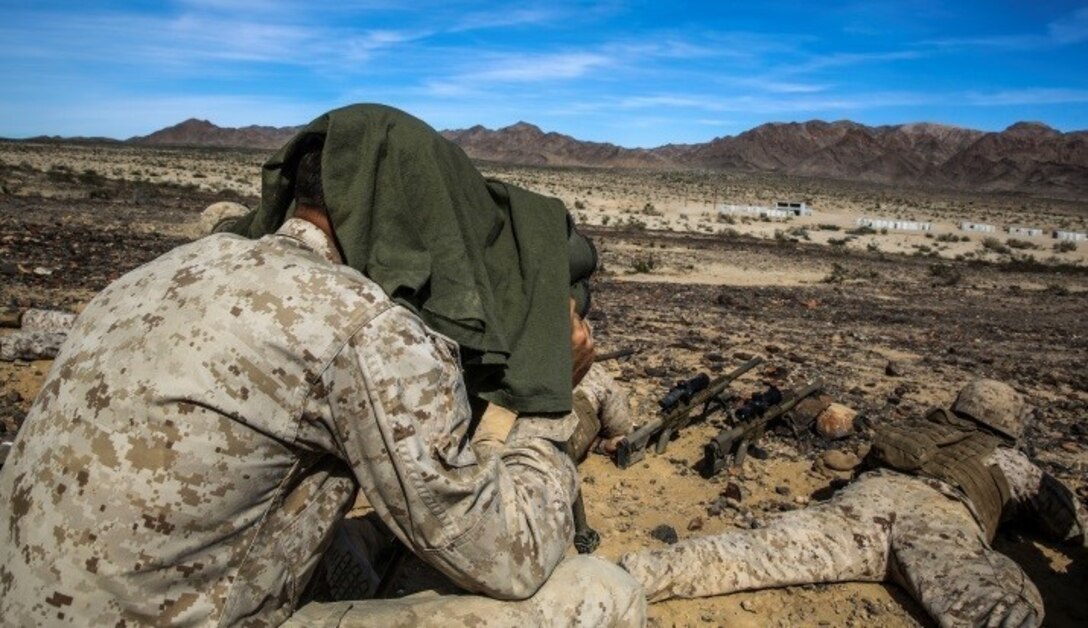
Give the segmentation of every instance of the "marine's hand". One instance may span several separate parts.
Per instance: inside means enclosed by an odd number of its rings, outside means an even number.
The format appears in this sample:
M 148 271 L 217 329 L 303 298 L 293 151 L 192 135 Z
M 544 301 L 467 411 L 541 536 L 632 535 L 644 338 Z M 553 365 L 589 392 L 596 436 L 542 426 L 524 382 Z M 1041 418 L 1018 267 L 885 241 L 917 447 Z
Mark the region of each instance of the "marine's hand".
M 595 350 L 590 327 L 588 323 L 576 313 L 575 301 L 571 298 L 570 302 L 571 334 L 572 358 L 572 385 L 578 385 L 589 370 L 593 363 L 595 355 Z
M 1041 618 L 1036 614 L 1036 610 L 1028 603 L 1013 596 L 1008 596 L 995 604 L 986 618 L 978 624 L 987 628 L 1035 628 L 1041 624 Z

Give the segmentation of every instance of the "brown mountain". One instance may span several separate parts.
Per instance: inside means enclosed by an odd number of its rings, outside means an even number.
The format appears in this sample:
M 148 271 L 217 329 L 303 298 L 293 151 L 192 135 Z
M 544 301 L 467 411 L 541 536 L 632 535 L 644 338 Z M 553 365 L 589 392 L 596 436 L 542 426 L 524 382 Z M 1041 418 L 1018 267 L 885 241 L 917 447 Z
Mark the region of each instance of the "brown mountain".
M 463 130 L 442 131 L 443 136 L 458 144 L 474 159 L 531 165 L 605 167 L 634 168 L 672 165 L 672 159 L 645 149 L 628 149 L 611 144 L 579 141 L 572 137 L 553 132 L 546 133 L 534 125 L 524 122 L 519 122 L 513 125 L 493 131 L 479 125 Z
M 521 122 L 495 131 L 478 125 L 468 129 L 442 131 L 443 135 L 458 144 L 474 159 L 523 165 L 629 168 L 737 170 L 915 185 L 932 185 L 1074 197 L 1083 197 L 1088 191 L 1088 131 L 1063 133 L 1039 123 L 1021 122 L 999 132 L 986 132 L 936 124 L 924 123 L 872 127 L 849 121 L 815 121 L 765 124 L 735 136 L 720 137 L 702 144 L 672 144 L 650 149 L 630 149 L 607 143 L 587 142 Z M 204 120 L 192 120 L 128 141 L 135 144 L 237 147 L 278 149 L 299 127 L 266 127 L 222 128 Z
M 252 125 L 240 128 L 228 128 L 220 127 L 208 121 L 192 118 L 171 127 L 165 128 L 145 136 L 131 138 L 127 141 L 134 144 L 166 146 L 198 146 L 275 149 L 281 146 L 296 133 L 299 127 L 273 127 Z

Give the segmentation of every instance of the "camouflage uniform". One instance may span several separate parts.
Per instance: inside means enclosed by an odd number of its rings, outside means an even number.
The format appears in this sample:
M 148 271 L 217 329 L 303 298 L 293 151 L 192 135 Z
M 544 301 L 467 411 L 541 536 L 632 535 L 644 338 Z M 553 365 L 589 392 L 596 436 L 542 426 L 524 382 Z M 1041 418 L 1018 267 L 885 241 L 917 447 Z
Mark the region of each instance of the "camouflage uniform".
M 598 364 L 594 364 L 576 388 L 576 393 L 583 392 L 600 419 L 601 427 L 600 436 L 605 439 L 628 435 L 633 429 L 629 398 L 625 389 L 619 386 L 608 372 Z
M 765 527 L 684 541 L 666 548 L 626 554 L 620 564 L 641 582 L 651 602 L 678 597 L 702 597 L 741 591 L 813 583 L 892 580 L 910 592 L 942 626 L 1000 625 L 1005 626 L 1038 625 L 1044 616 L 1040 593 L 1016 563 L 992 549 L 970 506 L 954 488 L 938 480 L 881 470 L 868 473 L 821 505 L 780 515 Z M 1006 519 L 1022 514 L 1032 515 L 1059 539 L 1084 539 L 1086 516 L 1070 491 L 1015 450 L 998 447 L 985 462 L 996 466 L 1008 481 L 1011 499 L 1003 514 Z
M 548 439 L 561 440 L 566 421 L 521 420 L 503 448 L 481 457 L 465 445 L 470 416 L 455 343 L 429 330 L 410 312 L 393 304 L 377 286 L 344 264 L 320 230 L 303 220 L 288 220 L 278 233 L 256 241 L 216 234 L 177 249 L 113 282 L 87 306 L 61 351 L 0 474 L 0 625 L 280 624 L 291 615 L 331 533 L 360 489 L 401 542 L 465 590 L 512 601 L 533 596 L 555 570 L 571 542 L 571 503 L 576 491 L 576 470 Z M 577 562 L 548 582 L 566 595 L 550 597 L 550 611 L 569 621 L 586 588 Z M 639 588 L 624 572 L 597 568 L 597 577 L 610 577 L 616 597 Z M 641 622 L 642 605 L 617 603 L 611 622 Z

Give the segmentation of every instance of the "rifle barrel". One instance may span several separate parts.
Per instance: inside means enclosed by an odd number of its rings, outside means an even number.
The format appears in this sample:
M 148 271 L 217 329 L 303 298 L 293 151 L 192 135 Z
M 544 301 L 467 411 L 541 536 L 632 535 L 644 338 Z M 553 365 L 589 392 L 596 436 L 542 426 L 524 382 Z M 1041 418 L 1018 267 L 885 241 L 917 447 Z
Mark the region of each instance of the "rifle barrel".
M 695 408 L 720 394 L 725 387 L 730 383 L 759 364 L 763 363 L 763 358 L 755 357 L 742 364 L 729 373 L 715 379 L 704 389 L 692 397 L 690 402 L 669 412 L 666 416 L 655 419 L 631 433 L 618 444 L 616 463 L 621 468 L 625 468 L 638 459 L 634 454 L 645 447 L 652 436 L 668 426 L 681 420 Z
M 597 355 L 594 359 L 594 362 L 602 362 L 622 358 L 637 353 L 639 349 L 628 347 L 627 348 L 623 348 L 613 351 Z
M 721 431 L 704 447 L 705 454 L 703 463 L 705 476 L 710 477 L 724 467 L 726 458 L 732 454 L 734 465 L 742 462 L 749 443 L 757 439 L 748 437 L 752 434 L 759 434 L 769 423 L 790 410 L 799 402 L 822 388 L 824 383 L 818 380 L 794 391 L 790 391 L 785 399 L 767 410 L 764 414 L 753 420 Z

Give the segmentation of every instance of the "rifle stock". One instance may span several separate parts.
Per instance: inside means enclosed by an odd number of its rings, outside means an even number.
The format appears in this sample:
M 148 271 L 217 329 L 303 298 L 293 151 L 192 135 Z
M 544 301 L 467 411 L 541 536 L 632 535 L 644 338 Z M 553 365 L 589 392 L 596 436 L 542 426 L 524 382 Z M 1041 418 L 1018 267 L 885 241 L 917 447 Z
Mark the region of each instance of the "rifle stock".
M 699 404 L 704 406 L 700 417 L 705 417 L 711 403 L 715 401 L 722 403 L 721 395 L 731 382 L 764 361 L 757 357 L 744 363 L 729 373 L 711 381 L 709 385 L 691 398 L 690 402 L 676 408 L 662 417 L 657 418 L 631 433 L 619 442 L 616 453 L 616 465 L 621 468 L 627 468 L 642 459 L 650 440 L 656 437 L 655 452 L 659 454 L 664 452 L 673 433 L 689 424 L 692 420 L 690 415 Z
M 722 430 L 704 446 L 704 458 L 701 465 L 703 476 L 709 478 L 728 466 L 741 466 L 751 445 L 762 437 L 770 423 L 793 408 L 798 402 L 820 390 L 823 384 L 819 380 L 788 393 L 782 401 L 768 409 L 760 416 L 746 423 Z

